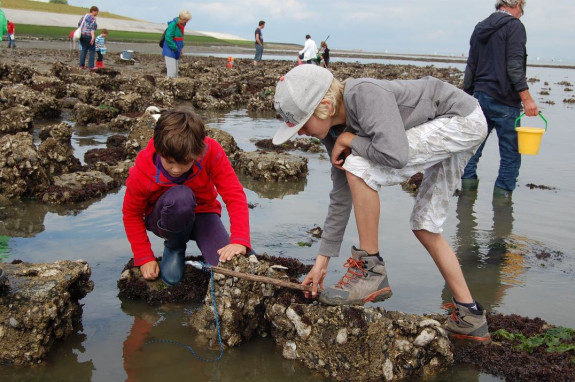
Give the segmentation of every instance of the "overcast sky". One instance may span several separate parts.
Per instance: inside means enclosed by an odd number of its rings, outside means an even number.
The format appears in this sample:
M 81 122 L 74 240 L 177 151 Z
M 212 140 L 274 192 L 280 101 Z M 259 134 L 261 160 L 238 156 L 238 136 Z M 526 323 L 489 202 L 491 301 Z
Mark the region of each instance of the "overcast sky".
M 495 0 L 320 0 L 227 0 L 211 1 L 156 0 L 68 0 L 68 4 L 86 7 L 96 5 L 102 10 L 153 22 L 164 22 L 176 16 L 182 8 L 189 10 L 193 17 L 187 29 L 228 33 L 251 40 L 260 18 L 267 22 L 263 34 L 265 41 L 303 44 L 306 34 L 310 34 L 317 44 L 329 36 L 328 45 L 333 49 L 358 49 L 364 51 L 461 55 L 468 53 L 469 38 L 476 23 L 489 15 L 494 9 Z M 527 47 L 530 61 L 538 60 L 575 63 L 575 0 L 527 0 L 525 14 L 521 19 L 527 30 L 528 40 Z

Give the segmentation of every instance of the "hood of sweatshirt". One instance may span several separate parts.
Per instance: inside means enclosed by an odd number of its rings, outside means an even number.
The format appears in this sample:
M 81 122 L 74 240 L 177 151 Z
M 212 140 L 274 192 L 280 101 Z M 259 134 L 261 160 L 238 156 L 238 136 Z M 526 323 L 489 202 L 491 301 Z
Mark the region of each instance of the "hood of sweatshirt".
M 488 40 L 491 36 L 508 23 L 518 19 L 511 15 L 503 12 L 493 12 L 488 18 L 484 20 L 479 23 L 476 28 L 477 34 L 478 39 L 483 42 Z

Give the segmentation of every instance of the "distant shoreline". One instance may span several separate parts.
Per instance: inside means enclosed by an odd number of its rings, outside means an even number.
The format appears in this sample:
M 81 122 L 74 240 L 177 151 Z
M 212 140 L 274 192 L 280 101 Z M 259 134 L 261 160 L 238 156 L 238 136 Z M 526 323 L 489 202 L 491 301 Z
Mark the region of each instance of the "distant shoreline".
M 433 62 L 465 64 L 467 59 L 466 57 L 459 57 L 440 55 L 408 54 L 396 53 L 365 52 L 331 49 L 330 54 L 332 58 L 352 58 L 409 61 Z M 240 46 L 231 44 L 221 45 L 201 45 L 189 44 L 184 47 L 184 52 L 191 55 L 198 54 L 220 53 L 221 54 L 251 54 L 255 51 L 250 47 Z M 108 44 L 109 51 L 113 52 L 115 51 L 120 52 L 124 50 L 133 50 L 136 52 L 146 54 L 162 54 L 156 42 L 116 42 L 110 41 Z M 69 50 L 69 41 L 62 39 L 49 39 L 31 38 L 22 36 L 19 40 L 19 47 L 22 48 L 28 47 L 36 49 L 54 49 Z M 264 51 L 264 61 L 266 57 L 266 54 L 271 55 L 294 56 L 294 61 L 300 47 L 296 45 L 280 44 L 269 43 Z M 575 65 L 558 64 L 550 63 L 527 63 L 528 67 L 538 67 L 562 69 L 575 69 Z
M 331 57 L 374 59 L 382 59 L 412 61 L 434 62 L 465 64 L 467 58 L 463 57 L 443 55 L 375 52 L 370 52 L 330 49 Z M 49 26 L 68 26 L 75 29 L 79 15 L 71 14 L 63 14 L 38 10 L 13 9 L 4 7 L 3 9 L 11 13 L 11 18 L 18 23 Z M 155 33 L 162 33 L 165 28 L 165 24 L 124 18 L 111 18 L 99 17 L 102 26 L 114 30 Z M 288 55 L 295 54 L 302 46 L 296 44 L 266 43 L 264 54 L 269 53 L 280 55 Z M 528 67 L 540 67 L 564 69 L 575 69 L 575 64 L 567 64 L 547 62 L 542 63 L 536 62 L 528 62 Z M 217 38 L 246 40 L 236 36 L 229 35 L 216 37 L 220 32 L 209 32 L 190 30 L 186 30 L 187 34 L 193 35 L 210 36 Z M 253 48 L 243 47 L 230 43 L 221 45 L 230 53 L 244 52 L 248 53 L 253 52 Z M 185 49 L 190 53 L 212 53 L 211 46 L 196 46 L 197 50 L 188 44 Z M 159 52 L 145 50 L 141 52 L 154 54 Z M 153 46 L 157 46 L 157 43 L 149 43 Z M 23 41 L 25 36 L 19 36 Z M 40 45 L 34 48 L 42 48 Z M 216 47 L 216 51 L 222 50 Z

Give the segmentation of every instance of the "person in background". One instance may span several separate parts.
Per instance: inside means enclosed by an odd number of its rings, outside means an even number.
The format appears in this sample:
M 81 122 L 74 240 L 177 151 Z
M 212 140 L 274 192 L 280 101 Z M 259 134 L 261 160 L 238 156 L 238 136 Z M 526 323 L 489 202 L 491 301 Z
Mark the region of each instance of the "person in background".
M 97 57 L 96 66 L 98 68 L 103 68 L 105 67 L 103 61 L 103 55 L 106 53 L 105 40 L 108 34 L 108 30 L 104 28 L 101 32 L 99 36 L 95 39 Z
M 315 41 L 311 39 L 310 34 L 306 35 L 306 40 L 304 46 L 302 50 L 298 52 L 298 58 L 303 62 L 308 64 L 312 64 L 317 55 L 318 50 Z
M 85 70 L 86 66 L 85 63 L 86 59 L 86 55 L 88 55 L 88 68 L 91 70 L 95 70 L 95 39 L 96 37 L 95 32 L 97 28 L 97 22 L 96 18 L 99 12 L 99 8 L 96 6 L 92 6 L 87 14 L 80 19 L 78 23 L 78 27 L 82 26 L 81 36 L 79 42 L 83 49 L 80 52 L 79 67 Z
M 323 67 L 327 68 L 329 67 L 330 53 L 329 54 L 330 51 L 325 41 L 321 41 L 320 45 L 322 49 L 321 58 L 321 63 Z
M 522 103 L 527 116 L 537 116 L 538 108 L 530 93 L 526 79 L 526 29 L 519 19 L 523 15 L 526 0 L 497 0 L 495 4 L 496 11 L 476 25 L 471 37 L 469 54 L 465 71 L 463 89 L 478 99 L 488 122 L 488 136 L 495 127 L 499 141 L 500 162 L 498 176 L 494 184 L 493 196 L 510 198 L 515 188 L 521 162 L 521 156 L 518 151 L 518 141 L 515 129 L 515 120 L 519 116 Z M 485 143 L 485 141 L 478 149 L 465 168 L 462 178 L 462 190 L 473 190 L 478 188 L 479 180 L 476 171 Z
M 194 239 L 206 262 L 212 265 L 227 261 L 238 255 L 244 255 L 251 251 L 248 204 L 244 190 L 225 152 L 217 141 L 207 136 L 204 124 L 191 108 L 182 106 L 162 113 L 155 126 L 153 137 L 144 150 L 139 153 L 126 181 L 126 191 L 122 210 L 125 230 L 133 252 L 135 266 L 139 266 L 143 277 L 152 281 L 160 275 L 165 284 L 174 285 L 180 281 L 184 274 L 186 242 Z M 164 239 L 164 249 L 160 266 L 156 261 L 146 230 Z M 218 197 L 225 203 L 229 215 L 231 238 L 221 220 L 222 207 Z
M 8 20 L 7 23 L 7 30 L 9 44 L 8 42 L 8 48 L 16 48 L 15 39 L 15 25 L 12 21 Z
M 398 185 L 420 171 L 425 173 L 416 198 L 409 223 L 414 234 L 430 254 L 453 294 L 453 303 L 446 303 L 442 307 L 451 311 L 446 327 L 450 337 L 487 343 L 491 341 L 484 309 L 471 295 L 456 255 L 441 233 L 448 211 L 449 201 L 459 183 L 463 167 L 487 135 L 487 124 L 477 100 L 450 84 L 433 77 L 427 77 L 417 80 L 390 81 L 367 78 L 349 79 L 343 83 L 334 78 L 329 70 L 313 65 L 301 65 L 292 69 L 278 81 L 273 105 L 286 123 L 275 133 L 272 142 L 277 145 L 282 144 L 296 134 L 312 136 L 321 140 L 330 155 L 333 187 L 319 251 L 314 265 L 301 284 L 313 286 L 312 298 L 317 295 L 318 288 L 322 287 L 330 258 L 338 255 L 353 204 L 359 237 L 359 247 L 352 246 L 351 255 L 345 266 L 348 270 L 339 282 L 321 292 L 318 301 L 330 305 L 362 305 L 367 302 L 383 301 L 392 295 L 384 262 L 379 251 L 380 188 L 384 186 Z
M 0 9 L 0 39 L 1 41 L 3 37 L 7 32 L 7 20 L 4 13 L 2 9 Z M 1 5 L 1 0 L 0 2 L 0 7 Z
M 264 48 L 264 42 L 262 32 L 262 30 L 265 26 L 265 21 L 261 20 L 260 19 L 258 27 L 255 30 L 255 51 L 254 64 L 255 66 L 259 65 L 262 59 L 263 52 Z
M 165 35 L 165 39 L 162 53 L 165 58 L 166 69 L 168 78 L 178 78 L 178 62 L 181 56 L 181 53 L 184 46 L 184 30 L 187 22 L 191 20 L 192 16 L 190 12 L 186 10 L 182 10 L 179 14 L 179 16 L 168 22 L 168 26 Z

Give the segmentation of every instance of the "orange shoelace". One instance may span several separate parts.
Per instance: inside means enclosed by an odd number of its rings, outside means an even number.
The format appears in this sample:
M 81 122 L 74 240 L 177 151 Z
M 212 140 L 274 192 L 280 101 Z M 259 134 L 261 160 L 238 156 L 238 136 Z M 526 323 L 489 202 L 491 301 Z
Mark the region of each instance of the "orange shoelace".
M 364 268 L 364 260 L 356 260 L 351 256 L 344 265 L 348 269 L 346 273 L 338 282 L 336 286 L 340 287 L 344 287 L 346 285 L 351 285 L 351 283 L 359 277 L 364 277 L 367 275 L 367 271 Z
M 459 322 L 459 318 L 457 306 L 455 304 L 451 303 L 444 303 L 441 307 L 441 309 L 447 310 L 451 312 L 450 315 L 451 319 L 456 322 Z

